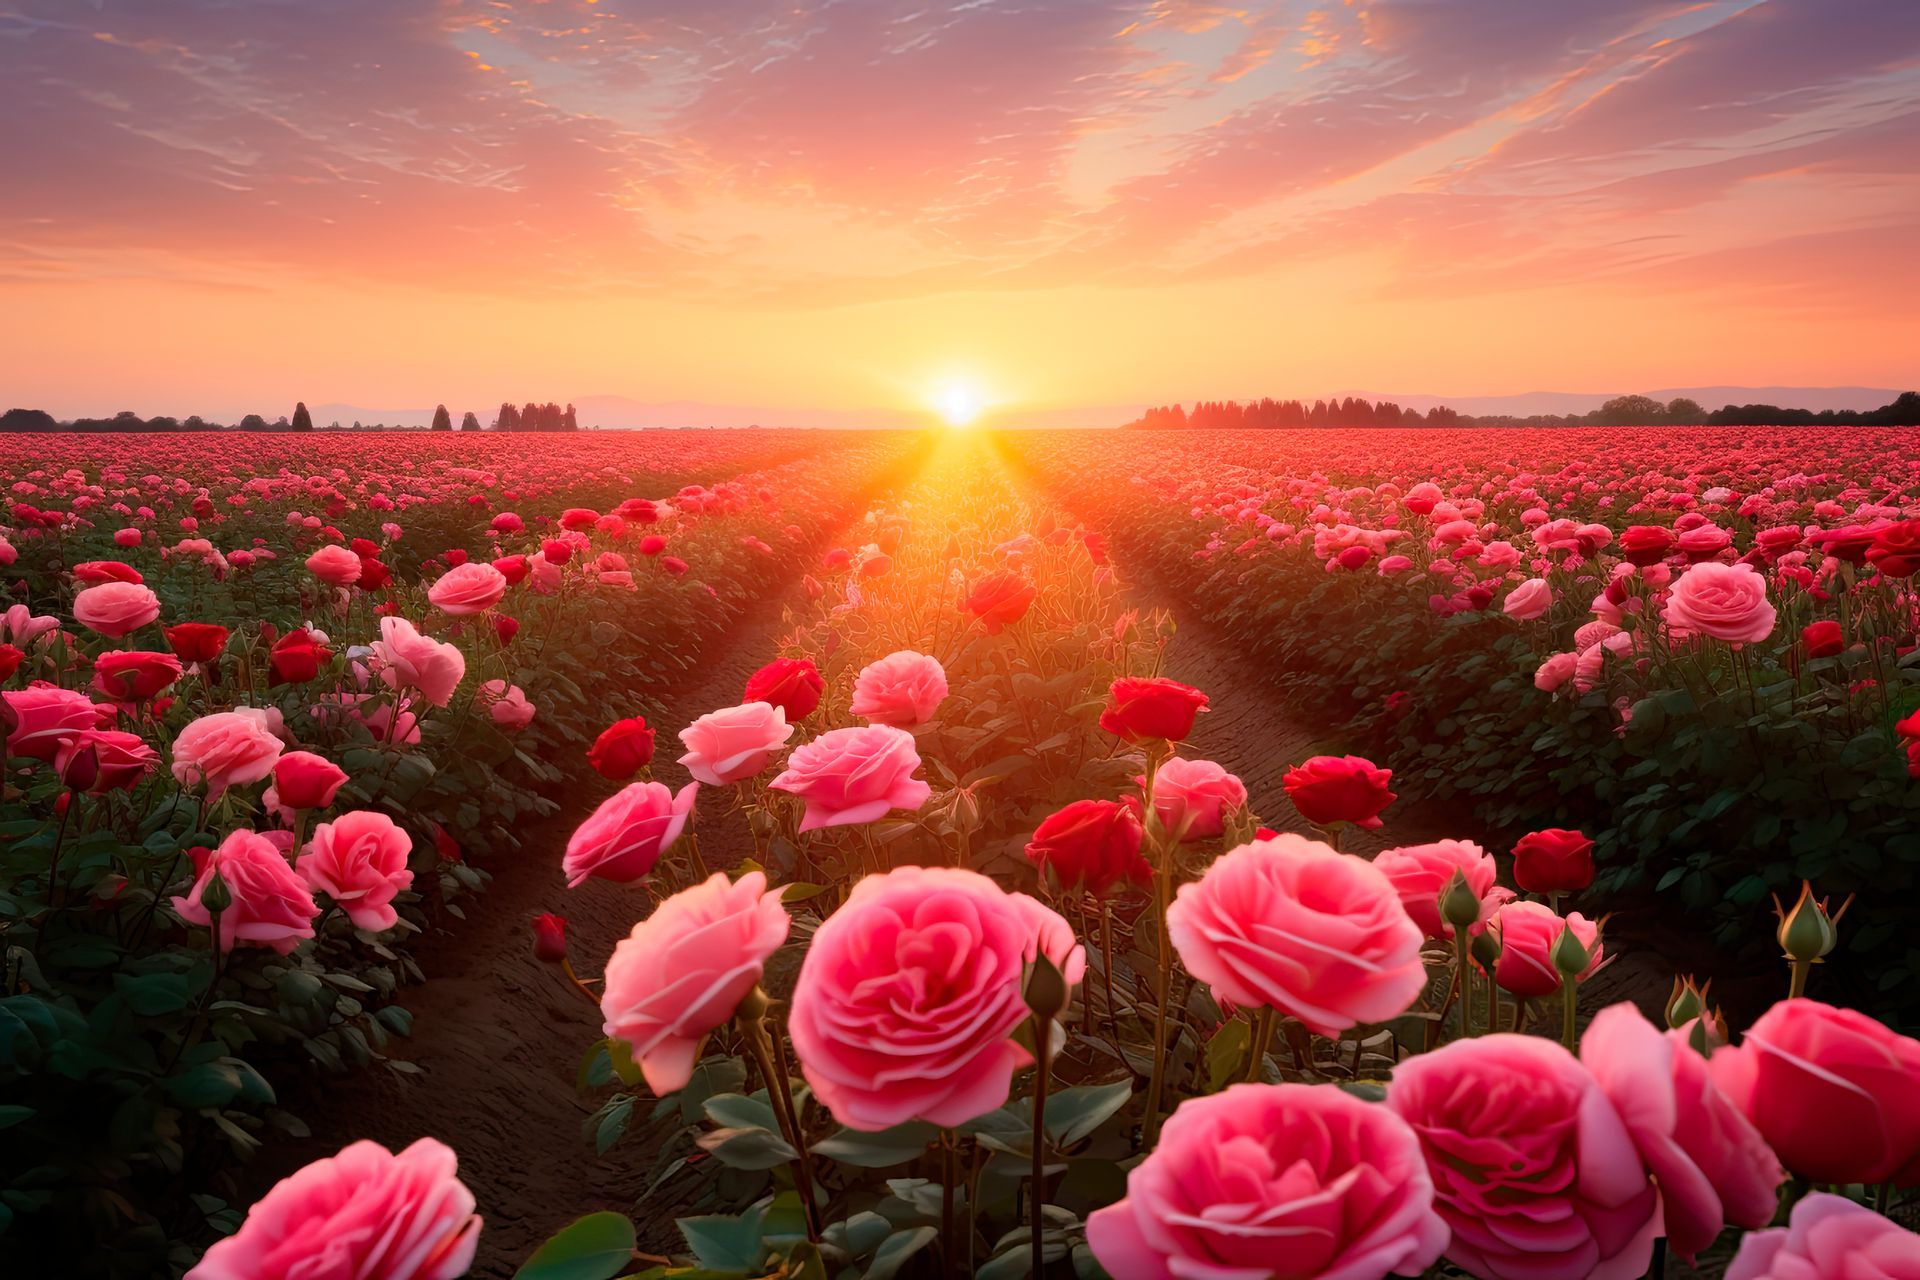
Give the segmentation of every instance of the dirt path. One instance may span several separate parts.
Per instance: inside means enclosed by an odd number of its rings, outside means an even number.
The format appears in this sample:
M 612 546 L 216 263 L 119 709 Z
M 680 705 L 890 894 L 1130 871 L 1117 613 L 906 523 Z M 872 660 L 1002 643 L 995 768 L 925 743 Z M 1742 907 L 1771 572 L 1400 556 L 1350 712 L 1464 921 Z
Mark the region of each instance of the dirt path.
M 569 797 L 560 815 L 529 830 L 519 855 L 493 861 L 494 884 L 468 902 L 468 918 L 418 942 L 416 952 L 429 982 L 403 990 L 401 1001 L 414 1015 L 413 1037 L 395 1041 L 390 1052 L 422 1069 L 409 1077 L 379 1067 L 319 1082 L 292 1104 L 316 1136 L 273 1144 L 252 1163 L 253 1194 L 261 1194 L 279 1177 L 356 1139 L 370 1138 L 395 1150 L 422 1136 L 435 1136 L 457 1147 L 462 1179 L 475 1191 L 485 1223 L 473 1277 L 509 1277 L 540 1241 L 571 1219 L 599 1209 L 628 1211 L 650 1179 L 654 1152 L 637 1122 L 627 1139 L 599 1157 L 581 1129 L 601 1098 L 580 1095 L 575 1078 L 583 1054 L 600 1035 L 596 1012 L 567 988 L 557 970 L 532 956 L 530 918 L 545 909 L 567 917 L 570 950 L 582 975 L 598 973 L 614 945 L 647 909 L 644 889 L 592 881 L 570 892 L 560 873 L 561 850 L 574 825 L 613 787 L 594 778 L 594 789 Z M 710 645 L 692 679 L 671 693 L 657 720 L 665 780 L 679 778 L 673 730 L 706 711 L 737 703 L 747 677 L 774 652 L 784 596 L 750 609 L 731 633 Z M 702 827 L 702 845 L 713 865 L 730 865 L 747 851 L 728 848 L 729 823 L 714 822 Z

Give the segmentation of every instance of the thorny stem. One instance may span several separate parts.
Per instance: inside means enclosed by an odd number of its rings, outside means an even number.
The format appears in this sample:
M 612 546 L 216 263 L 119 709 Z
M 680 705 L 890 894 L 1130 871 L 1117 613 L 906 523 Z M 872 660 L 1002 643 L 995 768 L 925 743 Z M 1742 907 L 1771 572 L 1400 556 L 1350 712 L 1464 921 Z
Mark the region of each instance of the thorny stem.
M 769 1101 L 785 1137 L 797 1154 L 792 1163 L 810 1241 L 817 1244 L 821 1238 L 817 1204 L 814 1199 L 810 1162 L 805 1142 L 793 1106 L 789 1084 L 785 1079 L 784 1063 L 776 1067 L 770 1047 L 764 1015 L 750 1018 L 743 1015 L 736 1019 L 746 1046 L 767 1085 Z

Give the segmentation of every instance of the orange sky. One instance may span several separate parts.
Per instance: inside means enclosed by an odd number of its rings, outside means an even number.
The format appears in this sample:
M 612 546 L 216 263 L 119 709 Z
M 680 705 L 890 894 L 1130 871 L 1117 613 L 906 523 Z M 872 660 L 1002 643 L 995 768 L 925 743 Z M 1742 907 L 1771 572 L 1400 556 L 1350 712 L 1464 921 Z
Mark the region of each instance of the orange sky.
M 436 3 L 0 0 L 0 400 L 60 412 L 285 413 L 293 401 L 489 409 L 500 401 L 613 395 L 783 409 L 916 410 L 954 381 L 1013 412 L 1079 406 L 1106 422 L 1109 408 L 1207 396 L 1630 390 L 1702 383 L 1907 386 L 1920 377 L 1911 286 L 1920 266 L 1920 6 L 1900 0 L 1541 3 L 1536 0 L 1322 0 L 1237 7 L 1186 0 L 943 0 L 927 5 L 709 0 L 440 0 Z

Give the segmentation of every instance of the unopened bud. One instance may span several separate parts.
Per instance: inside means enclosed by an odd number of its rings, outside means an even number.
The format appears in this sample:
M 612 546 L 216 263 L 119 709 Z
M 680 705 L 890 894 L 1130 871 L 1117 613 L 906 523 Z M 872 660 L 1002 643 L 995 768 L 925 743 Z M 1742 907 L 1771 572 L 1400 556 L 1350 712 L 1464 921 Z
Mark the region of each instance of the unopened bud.
M 1696 985 L 1692 975 L 1676 977 L 1668 1000 L 1665 1007 L 1665 1020 L 1669 1028 L 1677 1029 L 1701 1016 L 1705 1010 L 1705 988 Z
M 227 910 L 232 904 L 232 897 L 229 889 L 219 871 L 214 870 L 201 894 L 201 904 L 208 912 L 216 915 Z
M 1575 980 L 1585 973 L 1591 962 L 1591 954 L 1570 926 L 1564 925 L 1553 947 L 1552 958 L 1555 967 L 1564 979 Z
M 1777 939 L 1787 959 L 1804 963 L 1817 962 L 1832 951 L 1837 942 L 1837 922 L 1852 901 L 1851 896 L 1836 914 L 1829 915 L 1826 900 L 1814 900 L 1809 882 L 1804 881 L 1801 893 L 1791 910 L 1782 911 L 1776 898 L 1776 911 L 1780 916 Z
M 1474 959 L 1487 974 L 1493 972 L 1501 952 L 1501 944 L 1490 928 L 1471 939 L 1471 952 Z
M 1685 1029 L 1689 1045 L 1698 1053 L 1709 1057 L 1718 1049 L 1727 1045 L 1731 1040 L 1724 1013 L 1716 1008 L 1711 1013 L 1707 1013 L 1687 1024 Z
M 1481 901 L 1466 882 L 1463 872 L 1457 868 L 1439 896 L 1439 909 L 1441 917 L 1456 930 L 1467 929 L 1479 920 L 1481 909 Z
M 559 964 L 567 959 L 566 918 L 550 913 L 541 913 L 532 918 L 535 957 L 543 962 Z
M 757 983 L 742 999 L 736 1009 L 736 1018 L 744 1022 L 757 1022 L 763 1019 L 772 1001 Z
M 1036 957 L 1028 973 L 1023 993 L 1027 1007 L 1044 1025 L 1055 1021 L 1066 1010 L 1070 996 L 1069 988 L 1061 969 L 1042 951 Z

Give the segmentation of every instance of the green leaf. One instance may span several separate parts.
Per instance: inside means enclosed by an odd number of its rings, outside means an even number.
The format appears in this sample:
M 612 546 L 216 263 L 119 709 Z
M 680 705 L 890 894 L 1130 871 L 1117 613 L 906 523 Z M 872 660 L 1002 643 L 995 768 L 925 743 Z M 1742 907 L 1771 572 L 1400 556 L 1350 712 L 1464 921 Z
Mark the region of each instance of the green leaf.
M 5 1104 L 0 1106 L 0 1131 L 23 1122 L 32 1117 L 36 1112 L 35 1108 L 21 1105 Z
M 1130 1077 L 1105 1085 L 1078 1086 L 1062 1090 L 1048 1098 L 1045 1114 L 1046 1130 L 1057 1146 L 1072 1146 L 1090 1136 L 1101 1124 L 1120 1110 L 1132 1096 L 1133 1081 Z
M 875 1251 L 871 1262 L 863 1274 L 864 1280 L 890 1280 L 910 1258 L 933 1242 L 938 1236 L 937 1228 L 922 1226 L 890 1235 Z
M 811 1146 L 812 1152 L 855 1167 L 875 1169 L 896 1166 L 918 1157 L 935 1138 L 937 1131 L 934 1126 L 918 1121 L 910 1121 L 880 1132 L 870 1133 L 844 1128 Z
M 624 1271 L 631 1262 L 636 1243 L 636 1234 L 632 1222 L 622 1215 L 611 1212 L 599 1212 L 580 1218 L 548 1239 L 514 1275 L 514 1280 L 610 1280 Z
M 717 1125 L 736 1128 L 755 1127 L 772 1130 L 779 1127 L 777 1116 L 769 1103 L 758 1098 L 735 1093 L 715 1094 L 704 1101 L 703 1108 L 708 1118 Z
M 760 1215 L 756 1210 L 742 1215 L 703 1215 L 675 1220 L 700 1266 L 723 1271 L 745 1272 L 756 1264 L 764 1250 L 760 1227 Z
M 1235 1017 L 1227 1020 L 1206 1044 L 1206 1063 L 1209 1091 L 1217 1092 L 1235 1077 L 1236 1070 L 1241 1067 L 1251 1040 L 1251 1028 L 1244 1018 Z
M 730 1167 L 755 1171 L 769 1170 L 797 1158 L 797 1151 L 779 1135 L 765 1128 L 750 1127 L 746 1128 L 724 1128 L 701 1134 L 696 1140 L 696 1144 Z

